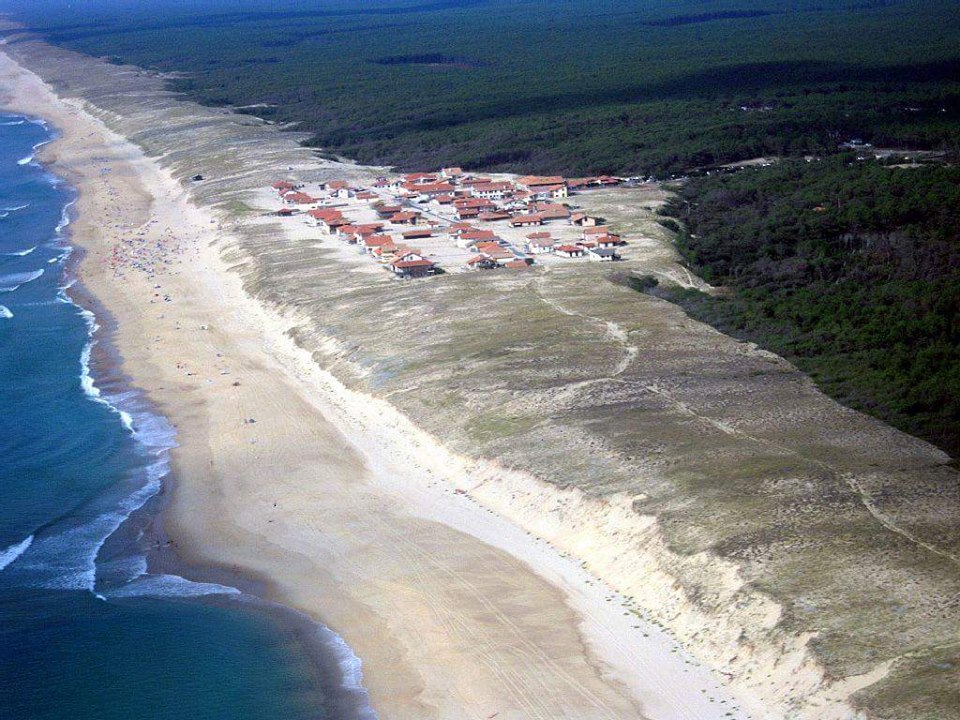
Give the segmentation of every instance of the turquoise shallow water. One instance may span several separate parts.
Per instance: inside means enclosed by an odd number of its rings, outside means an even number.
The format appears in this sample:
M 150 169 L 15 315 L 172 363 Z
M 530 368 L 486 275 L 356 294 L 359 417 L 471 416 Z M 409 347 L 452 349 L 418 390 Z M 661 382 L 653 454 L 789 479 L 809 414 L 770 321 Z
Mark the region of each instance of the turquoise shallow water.
M 67 212 L 74 193 L 32 160 L 37 147 L 53 137 L 45 124 L 0 113 L 0 719 L 169 720 L 372 718 L 360 682 L 358 663 L 336 636 L 320 626 L 282 622 L 274 611 L 226 586 L 190 582 L 174 575 L 151 573 L 145 560 L 146 528 L 167 475 L 167 451 L 176 440 L 169 424 L 105 365 L 90 369 L 96 318 L 70 301 L 66 268 L 69 256 Z

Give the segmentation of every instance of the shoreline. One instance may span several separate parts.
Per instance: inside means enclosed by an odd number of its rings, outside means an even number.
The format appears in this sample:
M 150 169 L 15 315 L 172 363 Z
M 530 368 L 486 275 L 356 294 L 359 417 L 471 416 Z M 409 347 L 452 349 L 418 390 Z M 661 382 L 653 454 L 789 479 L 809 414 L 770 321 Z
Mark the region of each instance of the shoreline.
M 678 646 L 633 641 L 632 613 L 643 608 L 653 624 L 669 628 L 757 718 L 858 719 L 899 692 L 919 701 L 917 687 L 946 688 L 924 668 L 929 657 L 951 657 L 939 644 L 949 625 L 956 569 L 914 537 L 939 545 L 936 520 L 949 518 L 949 478 L 942 452 L 828 400 L 788 362 L 692 321 L 676 307 L 609 284 L 601 267 L 491 277 L 461 275 L 397 285 L 321 238 L 265 217 L 263 188 L 288 173 L 310 183 L 342 176 L 364 183 L 375 170 L 320 161 L 257 118 L 197 106 L 162 89 L 162 77 L 130 67 L 118 68 L 36 42 L 8 50 L 61 89 L 68 109 L 89 111 L 120 157 L 116 166 L 93 154 L 91 175 L 126 169 L 125 197 L 149 195 L 161 211 L 155 227 L 145 215 L 127 228 L 156 242 L 189 233 L 188 252 L 159 280 L 171 306 L 141 276 L 146 268 L 109 270 L 105 251 L 88 265 L 133 319 L 125 332 L 139 383 L 163 406 L 176 408 L 192 446 L 179 451 L 183 481 L 165 517 L 193 561 L 241 567 L 274 583 L 264 591 L 344 632 L 371 669 L 370 688 L 401 717 L 460 717 L 468 703 L 478 717 L 506 694 L 508 715 L 561 717 L 637 717 L 636 697 L 653 717 L 716 717 L 716 703 L 681 707 L 695 691 Z M 591 208 L 638 238 L 639 258 L 623 265 L 676 277 L 675 251 L 641 205 L 656 200 L 590 195 Z M 104 203 L 104 227 L 115 228 L 118 207 Z M 643 676 L 642 651 L 653 652 L 653 676 Z M 598 584 L 597 577 L 613 581 L 623 597 Z M 209 181 L 187 182 L 200 169 Z
M 141 540 L 128 542 L 134 555 L 142 551 L 149 574 L 181 577 L 193 583 L 220 585 L 237 589 L 239 596 L 212 593 L 206 595 L 148 594 L 142 596 L 177 602 L 201 603 L 236 609 L 243 606 L 260 620 L 267 618 L 281 631 L 291 633 L 313 661 L 311 682 L 320 688 L 325 699 L 323 711 L 341 710 L 335 717 L 368 718 L 365 689 L 348 684 L 342 663 L 357 660 L 346 657 L 342 649 L 331 650 L 332 639 L 337 637 L 333 632 L 305 614 L 279 604 L 262 600 L 268 580 L 249 576 L 223 567 L 194 565 L 180 556 L 175 540 L 167 535 L 164 526 L 164 512 L 177 481 L 175 473 L 169 472 L 162 478 L 158 491 L 123 521 L 117 532 L 139 530 L 144 534 Z M 62 294 L 82 313 L 89 313 L 93 325 L 88 338 L 91 348 L 87 369 L 96 389 L 107 397 L 103 400 L 119 414 L 126 411 L 113 403 L 116 395 L 132 393 L 138 402 L 147 405 L 147 414 L 162 415 L 147 393 L 140 390 L 126 369 L 115 338 L 120 326 L 114 314 L 83 281 L 83 267 L 87 249 L 74 241 L 70 227 L 78 218 L 76 208 L 81 192 L 66 176 L 54 175 L 57 179 L 70 187 L 73 196 L 64 207 L 63 231 L 58 234 L 68 255 L 62 269 Z M 44 118 L 24 114 L 28 121 L 41 123 L 51 131 L 52 138 L 35 148 L 37 161 L 53 176 L 52 166 L 45 160 L 43 147 L 56 143 L 61 131 Z
M 585 678 L 593 674 L 594 682 L 600 682 L 596 690 L 592 690 L 585 694 L 586 704 L 590 709 L 590 715 L 581 715 L 584 717 L 591 717 L 600 707 L 605 716 L 609 711 L 610 717 L 631 716 L 635 716 L 638 711 L 632 700 L 623 705 L 620 710 L 614 709 L 617 703 L 622 702 L 619 700 L 609 700 L 598 698 L 597 693 L 609 692 L 603 688 L 609 687 L 604 680 L 600 680 L 601 676 L 609 672 L 605 669 L 601 670 L 601 666 L 594 665 L 592 660 L 589 659 L 589 653 L 585 653 L 582 661 L 578 660 L 576 664 L 584 663 L 576 672 L 585 672 Z M 103 299 L 104 291 L 103 287 L 98 288 L 97 281 L 90 282 L 91 269 L 90 267 L 95 261 L 97 256 L 102 254 L 102 249 L 95 246 L 85 247 L 87 251 L 87 255 L 85 259 L 88 263 L 85 271 L 81 265 L 80 275 L 83 279 L 84 286 L 108 308 L 116 311 L 118 315 L 122 315 L 122 305 Z M 124 328 L 124 319 L 113 319 L 116 324 L 115 334 L 118 335 L 117 343 L 119 351 L 124 358 L 123 369 L 124 373 L 136 379 L 150 373 L 138 372 L 135 362 L 132 367 L 129 358 L 124 352 L 125 346 L 130 344 L 122 337 L 124 330 L 129 331 L 130 327 Z M 412 698 L 405 701 L 407 709 L 415 708 L 416 716 L 431 717 L 435 716 L 446 717 L 452 717 L 456 716 L 451 708 L 443 709 L 433 708 L 423 705 L 420 700 L 416 698 Z M 194 566 L 195 562 L 205 565 L 209 563 L 211 558 L 207 557 L 206 547 L 201 550 L 200 547 L 193 547 L 191 551 L 181 550 L 178 554 L 187 567 Z M 164 521 L 165 527 L 172 527 L 171 535 L 175 537 L 185 533 L 185 527 L 181 518 L 171 517 L 171 513 L 168 512 L 164 514 Z M 187 466 L 179 452 L 174 452 L 175 472 L 180 475 L 189 473 Z M 178 426 L 176 422 L 177 414 L 169 412 L 169 409 L 164 401 L 156 402 L 162 413 Z M 380 703 L 381 707 L 385 704 L 395 699 L 397 691 L 396 687 L 385 694 L 381 691 Z M 183 484 L 179 483 L 172 488 L 170 495 L 175 506 L 178 501 L 177 496 L 185 491 Z M 84 201 L 84 179 L 70 178 L 71 182 L 77 189 L 80 194 L 82 204 Z M 267 599 L 276 592 L 274 588 L 265 586 Z M 579 631 L 574 634 L 573 639 L 575 643 L 574 647 L 580 643 L 579 635 Z M 536 702 L 553 702 L 555 698 L 544 698 L 533 701 Z M 513 569 L 513 573 L 523 575 L 529 571 Z M 561 678 L 569 675 L 569 670 L 563 670 L 559 672 Z M 84 246 L 84 243 L 74 235 L 74 242 L 78 245 Z M 57 155 L 60 151 L 58 147 L 55 151 L 48 150 L 48 159 L 50 154 Z M 439 704 L 442 694 L 436 694 L 434 702 Z M 567 612 L 562 603 L 556 608 L 562 612 Z M 148 397 L 152 397 L 149 386 L 143 389 L 148 395 Z M 244 568 L 244 574 L 250 573 L 250 568 Z M 394 661 L 403 656 L 393 655 Z M 388 717 L 392 715 L 388 712 L 385 712 L 383 716 Z M 571 713 L 569 717 L 575 717 L 582 716 Z M 79 216 L 82 222 L 84 216 L 82 211 Z M 556 602 L 560 599 L 558 595 L 552 602 Z M 379 671 L 382 673 L 386 671 L 386 666 Z M 534 581 L 534 585 L 540 585 L 540 581 Z M 54 164 L 58 162 L 59 158 L 54 158 Z M 614 693 L 619 693 L 623 690 L 615 690 Z M 579 684 L 582 682 L 578 679 L 575 684 Z M 90 218 L 88 216 L 85 221 L 90 222 Z M 716 689 L 717 694 L 721 692 L 717 687 Z M 174 181 L 168 181 L 172 186 Z M 213 262 L 215 259 L 206 258 Z M 538 591 L 544 592 L 545 588 Z M 192 437 L 190 434 L 184 437 Z M 189 542 L 185 546 L 190 547 Z M 256 576 L 256 570 L 252 574 Z M 388 661 L 387 666 L 392 665 Z M 226 567 L 226 563 L 221 567 Z M 325 622 L 325 618 L 320 618 Z M 168 498 L 167 502 L 172 501 Z M 489 602 L 488 599 L 483 602 Z M 550 661 L 552 664 L 556 661 Z M 156 202 L 155 196 L 153 201 Z M 254 303 L 251 299 L 249 302 Z M 142 383 L 140 387 L 144 387 Z M 159 389 L 163 389 L 162 385 Z M 569 651 L 565 651 L 561 655 L 565 653 Z M 542 682 L 541 678 L 538 682 Z M 550 591 L 551 594 L 555 591 Z M 56 124 L 56 121 L 52 120 Z

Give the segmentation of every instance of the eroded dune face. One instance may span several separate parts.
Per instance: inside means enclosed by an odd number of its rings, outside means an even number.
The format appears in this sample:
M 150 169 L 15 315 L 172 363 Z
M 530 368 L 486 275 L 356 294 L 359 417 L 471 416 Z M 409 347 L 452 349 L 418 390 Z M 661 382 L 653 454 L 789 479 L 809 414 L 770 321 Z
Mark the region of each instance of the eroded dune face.
M 215 206 L 236 239 L 220 252 L 241 276 L 248 292 L 289 317 L 292 337 L 346 385 L 388 401 L 426 431 L 471 462 L 482 482 L 474 496 L 581 558 L 594 571 L 644 606 L 742 687 L 765 698 L 781 717 L 850 717 L 842 701 L 856 691 L 855 703 L 886 718 L 959 717 L 957 631 L 960 626 L 960 495 L 956 473 L 938 449 L 830 401 L 787 362 L 693 322 L 677 307 L 622 287 L 601 263 L 515 274 L 450 274 L 423 282 L 391 283 L 384 273 L 357 272 L 322 242 L 293 241 L 275 219 L 264 220 L 257 206 L 258 191 L 280 177 L 372 179 L 379 170 L 316 160 L 292 132 L 280 133 L 255 118 L 183 102 L 163 90 L 162 79 L 129 67 L 115 67 L 26 41 L 8 46 L 17 59 L 133 141 L 183 179 L 200 172 L 209 179 L 191 188 L 196 202 Z M 616 270 L 655 273 L 662 281 L 699 284 L 679 265 L 651 209 L 663 200 L 660 190 L 585 193 L 575 201 L 622 227 L 634 250 Z

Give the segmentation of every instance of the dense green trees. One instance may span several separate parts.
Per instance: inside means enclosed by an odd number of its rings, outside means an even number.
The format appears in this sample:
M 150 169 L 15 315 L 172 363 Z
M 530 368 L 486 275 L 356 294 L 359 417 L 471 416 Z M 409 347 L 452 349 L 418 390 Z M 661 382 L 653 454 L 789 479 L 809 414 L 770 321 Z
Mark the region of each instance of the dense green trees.
M 245 0 L 242 12 L 227 12 L 228 2 L 212 6 L 208 13 L 185 16 L 149 0 L 98 18 L 49 9 L 65 0 L 37 0 L 11 9 L 54 41 L 89 53 L 187 75 L 173 85 L 206 103 L 250 106 L 247 111 L 315 133 L 311 145 L 364 161 L 424 169 L 454 162 L 473 168 L 567 173 L 668 174 L 757 156 L 830 152 L 853 136 L 879 144 L 956 151 L 960 100 L 960 6 L 951 0 L 823 3 L 813 0 L 725 0 L 657 3 L 634 0 L 560 0 L 547 4 L 525 0 L 448 1 L 376 0 L 361 3 L 326 0 L 298 4 L 296 10 L 265 0 Z
M 711 283 L 731 290 L 714 297 L 695 292 L 657 291 L 684 306 L 691 314 L 735 335 L 757 342 L 794 361 L 834 397 L 938 444 L 955 456 L 960 455 L 960 168 L 934 166 L 904 168 L 847 155 L 817 162 L 789 161 L 776 166 L 698 179 L 685 186 L 668 212 L 685 223 L 677 243 L 687 261 Z
M 144 0 L 138 3 L 104 0 L 78 8 L 68 0 L 0 1 L 0 5 L 56 43 L 99 56 L 182 74 L 172 86 L 205 103 L 224 104 L 308 131 L 319 152 L 418 169 L 457 164 L 470 168 L 568 174 L 683 174 L 761 155 L 789 158 L 777 167 L 696 179 L 684 188 L 674 212 L 690 230 L 678 240 L 688 261 L 711 282 L 732 288 L 728 297 L 671 293 L 693 314 L 792 358 L 832 395 L 960 453 L 958 326 L 958 169 L 946 167 L 898 169 L 839 155 L 841 143 L 858 137 L 877 146 L 938 151 L 951 163 L 960 157 L 960 5 L 954 0 L 730 0 L 655 2 L 619 0 L 314 0 L 291 7 L 274 0 Z M 816 155 L 821 161 L 788 160 Z

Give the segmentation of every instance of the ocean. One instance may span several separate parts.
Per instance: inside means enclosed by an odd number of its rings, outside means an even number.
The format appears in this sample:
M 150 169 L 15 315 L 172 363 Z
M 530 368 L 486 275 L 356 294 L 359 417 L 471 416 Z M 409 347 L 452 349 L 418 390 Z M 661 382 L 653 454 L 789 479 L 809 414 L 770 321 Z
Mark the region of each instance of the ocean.
M 75 191 L 35 162 L 36 150 L 54 136 L 42 121 L 0 113 L 0 719 L 5 720 L 240 720 L 373 719 L 359 675 L 359 662 L 337 637 L 324 627 L 295 619 L 232 588 L 153 571 L 147 560 L 149 545 L 160 541 L 149 529 L 160 508 L 160 491 L 169 481 L 168 453 L 177 440 L 172 427 L 117 370 L 107 341 L 96 333 L 102 319 L 74 303 L 70 277 L 69 212 Z

